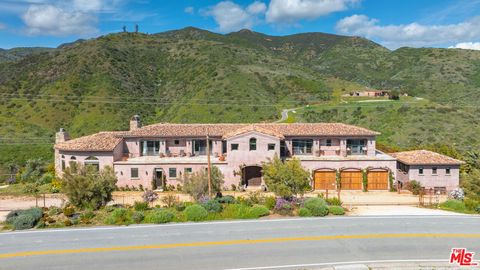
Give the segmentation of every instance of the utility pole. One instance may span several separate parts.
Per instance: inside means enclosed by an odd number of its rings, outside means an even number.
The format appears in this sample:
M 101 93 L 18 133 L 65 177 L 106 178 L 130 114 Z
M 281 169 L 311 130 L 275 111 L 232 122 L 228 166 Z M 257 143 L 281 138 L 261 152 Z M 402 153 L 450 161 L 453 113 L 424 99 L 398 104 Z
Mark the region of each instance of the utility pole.
M 207 164 L 208 182 L 208 190 L 209 198 L 212 198 L 212 191 L 211 174 L 211 166 L 210 151 L 210 147 L 208 131 L 207 132 L 206 140 L 207 146 Z

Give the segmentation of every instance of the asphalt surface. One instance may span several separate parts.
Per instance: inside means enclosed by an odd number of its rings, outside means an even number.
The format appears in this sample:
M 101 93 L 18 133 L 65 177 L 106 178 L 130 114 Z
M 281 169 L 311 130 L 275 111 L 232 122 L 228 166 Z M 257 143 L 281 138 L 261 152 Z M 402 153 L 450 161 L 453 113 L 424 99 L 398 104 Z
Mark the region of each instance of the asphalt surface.
M 193 223 L 115 227 L 48 230 L 0 233 L 0 269 L 143 269 L 281 269 L 318 269 L 330 264 L 369 262 L 396 261 L 408 263 L 412 261 L 436 261 L 447 262 L 452 247 L 464 247 L 480 255 L 480 217 L 468 216 L 433 216 L 427 217 L 407 216 L 395 217 L 340 217 L 297 219 Z

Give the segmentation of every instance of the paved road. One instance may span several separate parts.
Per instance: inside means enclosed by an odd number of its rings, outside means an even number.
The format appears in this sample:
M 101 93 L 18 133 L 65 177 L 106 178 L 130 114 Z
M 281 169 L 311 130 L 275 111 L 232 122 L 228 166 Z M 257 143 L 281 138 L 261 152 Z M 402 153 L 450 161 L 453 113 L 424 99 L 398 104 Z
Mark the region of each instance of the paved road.
M 281 269 L 308 269 L 328 263 L 351 261 L 406 260 L 447 260 L 451 247 L 465 247 L 480 254 L 480 217 L 466 216 L 437 216 L 423 217 L 402 216 L 398 217 L 341 217 L 275 220 L 195 223 L 75 229 L 69 229 L 0 233 L 0 269 L 143 269 L 237 269 L 241 268 L 258 269 L 275 269 L 279 266 L 295 265 Z

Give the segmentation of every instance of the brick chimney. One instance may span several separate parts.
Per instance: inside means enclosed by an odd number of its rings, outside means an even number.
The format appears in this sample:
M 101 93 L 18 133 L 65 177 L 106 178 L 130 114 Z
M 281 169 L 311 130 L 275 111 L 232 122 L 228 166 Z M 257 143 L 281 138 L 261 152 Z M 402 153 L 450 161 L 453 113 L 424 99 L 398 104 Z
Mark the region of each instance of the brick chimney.
M 69 135 L 65 130 L 64 128 L 60 128 L 59 132 L 56 133 L 56 136 L 55 143 L 61 143 L 70 140 L 70 136 Z
M 139 115 L 134 115 L 130 120 L 130 131 L 135 130 L 141 128 L 141 124 L 140 117 Z

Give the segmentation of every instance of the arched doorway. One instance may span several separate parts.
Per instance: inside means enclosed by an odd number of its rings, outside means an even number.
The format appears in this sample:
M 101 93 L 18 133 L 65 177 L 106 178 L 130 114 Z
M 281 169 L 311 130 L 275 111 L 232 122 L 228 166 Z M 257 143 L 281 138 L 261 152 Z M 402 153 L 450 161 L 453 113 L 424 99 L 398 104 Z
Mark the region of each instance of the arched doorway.
M 243 180 L 242 178 L 242 183 L 248 187 L 249 186 L 260 186 L 262 182 L 262 167 L 258 166 L 246 166 L 242 168 L 242 174 Z

